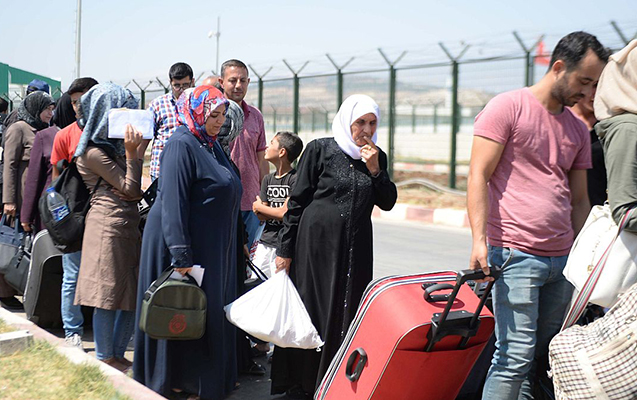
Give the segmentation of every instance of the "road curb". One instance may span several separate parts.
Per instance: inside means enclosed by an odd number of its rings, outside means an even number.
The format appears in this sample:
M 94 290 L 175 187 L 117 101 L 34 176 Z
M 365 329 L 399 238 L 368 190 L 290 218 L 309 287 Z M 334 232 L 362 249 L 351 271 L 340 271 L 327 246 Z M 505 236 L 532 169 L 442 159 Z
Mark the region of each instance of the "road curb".
M 58 352 L 75 364 L 87 363 L 98 367 L 115 389 L 135 400 L 160 400 L 165 398 L 114 368 L 111 367 L 79 349 L 65 344 L 63 339 L 57 337 L 31 322 L 0 307 L 0 318 L 10 325 L 20 330 L 27 330 L 32 334 L 34 339 L 41 340 L 45 340 L 55 347 Z
M 33 342 L 33 335 L 29 331 L 25 330 L 14 331 L 0 334 L 0 357 L 7 356 L 11 355 L 17 352 L 27 349 Z
M 402 220 L 419 222 L 466 228 L 470 227 L 468 216 L 466 210 L 439 208 L 436 209 L 413 205 L 398 203 L 389 211 L 380 210 L 378 207 L 374 207 L 372 214 L 373 217 L 382 219 L 393 220 Z

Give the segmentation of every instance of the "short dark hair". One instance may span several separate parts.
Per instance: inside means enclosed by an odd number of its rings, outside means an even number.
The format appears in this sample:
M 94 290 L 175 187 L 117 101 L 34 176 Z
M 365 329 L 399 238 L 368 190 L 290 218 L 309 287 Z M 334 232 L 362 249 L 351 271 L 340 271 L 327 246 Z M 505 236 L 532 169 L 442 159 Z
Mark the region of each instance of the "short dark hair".
M 85 93 L 94 86 L 98 84 L 98 81 L 91 77 L 85 77 L 81 78 L 78 78 L 73 81 L 66 92 L 70 95 L 77 93 Z
M 242 68 L 245 69 L 248 74 L 249 74 L 248 68 L 245 63 L 239 60 L 235 59 L 231 59 L 226 61 L 222 64 L 220 72 L 220 75 L 223 79 L 225 72 L 225 70 L 230 67 Z
M 9 103 L 4 98 L 0 97 L 0 113 L 3 113 L 7 111 L 8 109 Z
M 187 64 L 182 62 L 178 62 L 170 67 L 169 74 L 169 78 L 172 82 L 172 80 L 180 80 L 188 77 L 193 80 L 194 74 L 192 68 Z
M 606 63 L 611 53 L 609 49 L 603 46 L 594 35 L 581 31 L 576 31 L 564 36 L 557 44 L 553 51 L 549 66 L 549 71 L 557 60 L 561 60 L 565 63 L 567 71 L 577 68 L 577 67 L 589 50 L 593 51 L 599 59 Z
M 291 163 L 300 155 L 303 149 L 303 143 L 299 136 L 295 133 L 287 131 L 279 131 L 275 136 L 277 139 L 280 147 L 285 149 L 287 154 L 288 161 Z

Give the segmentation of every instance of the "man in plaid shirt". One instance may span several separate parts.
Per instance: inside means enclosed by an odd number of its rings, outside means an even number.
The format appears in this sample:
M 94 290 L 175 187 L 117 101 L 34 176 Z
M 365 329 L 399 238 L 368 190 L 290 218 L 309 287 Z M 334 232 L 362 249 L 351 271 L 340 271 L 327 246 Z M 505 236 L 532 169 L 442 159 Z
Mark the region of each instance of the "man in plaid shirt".
M 160 164 L 160 156 L 166 142 L 174 132 L 179 125 L 177 118 L 176 101 L 184 91 L 192 86 L 194 82 L 192 68 L 186 63 L 179 62 L 171 66 L 169 73 L 170 84 L 172 91 L 153 100 L 148 106 L 148 110 L 152 112 L 155 121 L 154 136 L 151 155 L 150 172 L 152 182 L 159 177 Z

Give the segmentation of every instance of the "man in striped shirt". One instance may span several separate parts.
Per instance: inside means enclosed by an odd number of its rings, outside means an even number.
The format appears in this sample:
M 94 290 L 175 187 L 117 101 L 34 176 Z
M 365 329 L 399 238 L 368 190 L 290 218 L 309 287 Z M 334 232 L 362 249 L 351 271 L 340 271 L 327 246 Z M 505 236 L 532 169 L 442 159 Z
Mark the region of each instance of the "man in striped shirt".
M 154 138 L 151 153 L 150 176 L 153 181 L 159 177 L 159 162 L 161 153 L 167 140 L 174 132 L 179 125 L 177 117 L 176 101 L 185 90 L 193 86 L 194 81 L 192 68 L 187 63 L 179 62 L 170 67 L 169 74 L 170 83 L 172 91 L 155 99 L 149 104 L 148 108 L 153 114 L 155 124 L 154 133 Z

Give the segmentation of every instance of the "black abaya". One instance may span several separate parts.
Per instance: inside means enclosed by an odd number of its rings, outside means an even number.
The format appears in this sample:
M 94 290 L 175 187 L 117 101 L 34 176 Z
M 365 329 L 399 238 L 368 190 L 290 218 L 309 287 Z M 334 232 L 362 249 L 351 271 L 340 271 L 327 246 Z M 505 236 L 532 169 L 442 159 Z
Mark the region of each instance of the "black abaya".
M 295 284 L 313 322 L 325 344 L 321 351 L 276 348 L 273 358 L 272 377 L 272 394 L 281 393 L 295 385 L 301 385 L 305 392 L 313 392 L 325 373 L 340 345 L 355 314 L 364 290 L 372 278 L 373 269 L 372 232 L 371 214 L 375 204 L 385 211 L 391 209 L 396 202 L 397 192 L 387 173 L 387 157 L 379 148 L 379 160 L 381 172 L 373 178 L 362 161 L 353 159 L 344 153 L 332 137 L 311 141 L 307 146 L 299 163 L 296 184 L 290 195 L 287 212 L 284 218 L 284 226 L 280 233 L 277 254 L 282 257 L 292 258 L 290 277 Z

